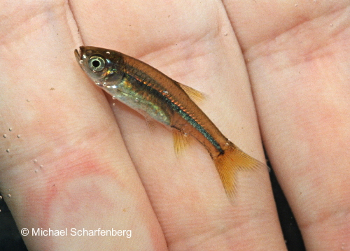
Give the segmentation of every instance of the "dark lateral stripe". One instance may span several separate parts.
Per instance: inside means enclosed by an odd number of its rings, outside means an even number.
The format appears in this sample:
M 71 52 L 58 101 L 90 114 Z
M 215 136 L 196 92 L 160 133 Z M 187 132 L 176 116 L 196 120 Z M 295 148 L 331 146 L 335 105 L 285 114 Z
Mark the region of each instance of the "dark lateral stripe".
M 184 111 L 181 107 L 176 104 L 170 99 L 151 86 L 146 84 L 138 79 L 138 77 L 142 77 L 140 76 L 134 77 L 128 74 L 131 78 L 135 79 L 135 82 L 140 85 L 141 89 L 144 88 L 148 90 L 151 95 L 153 95 L 156 97 L 163 99 L 165 103 L 170 105 L 172 109 L 173 110 L 180 114 L 182 118 L 183 118 L 187 121 L 206 138 L 221 154 L 223 150 L 218 143 L 195 119 L 193 119 L 191 115 Z M 146 73 L 142 73 L 149 78 L 150 78 Z M 132 67 L 135 70 L 140 71 L 136 69 Z
M 224 151 L 222 149 L 216 140 L 203 128 L 200 124 L 187 113 L 184 111 L 178 106 L 169 100 L 169 101 L 171 104 L 173 109 L 177 112 L 197 130 L 216 148 L 220 153 Z

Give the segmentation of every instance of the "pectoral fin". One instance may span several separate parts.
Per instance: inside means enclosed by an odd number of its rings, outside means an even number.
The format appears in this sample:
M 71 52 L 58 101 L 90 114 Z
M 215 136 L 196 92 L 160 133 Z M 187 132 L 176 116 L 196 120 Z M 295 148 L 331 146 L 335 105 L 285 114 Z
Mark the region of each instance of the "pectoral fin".
M 154 129 L 156 126 L 156 124 L 154 120 L 147 115 L 144 116 L 146 123 L 147 127 L 151 130 L 149 131 L 154 131 Z

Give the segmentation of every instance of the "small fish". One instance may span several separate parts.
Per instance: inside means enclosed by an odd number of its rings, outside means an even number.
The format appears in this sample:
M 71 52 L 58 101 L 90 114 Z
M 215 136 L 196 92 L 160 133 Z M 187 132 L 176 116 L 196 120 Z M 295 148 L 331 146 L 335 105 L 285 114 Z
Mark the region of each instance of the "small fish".
M 197 100 L 203 97 L 201 93 L 170 78 L 151 66 L 139 60 L 116 51 L 107 49 L 89 46 L 81 46 L 79 51 L 75 50 L 75 56 L 81 67 L 92 80 L 101 88 L 115 99 L 117 99 L 132 108 L 136 110 L 146 117 L 150 117 L 171 128 L 174 129 L 174 140 L 176 153 L 181 150 L 186 141 L 186 135 L 190 135 L 197 139 L 207 150 L 214 162 L 224 187 L 227 196 L 232 200 L 236 190 L 235 183 L 235 175 L 237 171 L 242 170 L 256 169 L 265 165 L 242 151 L 224 136 L 214 124 L 196 104 L 193 100 Z

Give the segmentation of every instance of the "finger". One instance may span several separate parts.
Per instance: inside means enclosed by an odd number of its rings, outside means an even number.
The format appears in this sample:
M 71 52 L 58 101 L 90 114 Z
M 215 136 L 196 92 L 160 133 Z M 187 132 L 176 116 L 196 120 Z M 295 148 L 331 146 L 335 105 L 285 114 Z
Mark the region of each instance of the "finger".
M 29 234 L 24 240 L 28 249 L 37 250 L 84 249 L 122 249 L 143 246 L 149 249 L 165 248 L 165 243 L 158 223 L 125 148 L 112 113 L 102 93 L 89 84 L 75 61 L 73 51 L 76 46 L 71 34 L 76 34 L 76 27 L 70 27 L 72 17 L 66 1 L 18 1 L 5 4 L 1 10 L 0 62 L 2 73 L 0 77 L 1 86 L 0 131 L 7 136 L 0 141 L 1 147 L 0 157 L 1 165 L 0 188 L 19 228 L 28 228 Z M 103 234 L 103 229 L 111 232 Z
M 179 81 L 203 92 L 210 97 L 201 107 L 230 139 L 250 154 L 259 159 L 263 158 L 256 119 L 248 80 L 240 52 L 222 6 L 217 3 L 205 3 L 182 1 L 167 3 L 156 1 L 141 3 L 137 1 L 119 2 L 107 1 L 101 9 L 93 10 L 94 3 L 73 2 L 73 8 L 85 45 L 92 45 L 114 49 L 143 60 Z M 148 130 L 143 118 L 129 108 L 117 103 L 115 113 L 124 139 L 164 231 L 170 249 L 206 249 L 214 247 L 221 250 L 233 248 L 245 250 L 265 246 L 284 249 L 284 242 L 280 232 L 269 183 L 267 169 L 254 172 L 240 173 L 238 179 L 238 191 L 234 206 L 229 204 L 214 166 L 208 154 L 202 146 L 193 140 L 189 148 L 179 159 L 175 156 L 171 134 L 165 128 L 158 126 L 152 130 Z M 99 16 L 109 17 L 102 20 Z
M 348 217 L 350 205 L 349 200 L 349 145 L 350 139 L 349 122 L 349 107 L 348 102 L 350 98 L 348 79 L 349 51 L 347 41 L 349 30 L 347 9 L 348 2 L 329 3 L 324 1 L 312 1 L 298 5 L 285 2 L 254 3 L 237 6 L 232 3 L 232 15 L 233 21 L 240 18 L 242 24 L 254 17 L 259 23 L 251 23 L 247 26 L 238 24 L 235 28 L 240 34 L 246 57 L 249 61 L 249 69 L 256 97 L 263 134 L 270 159 L 296 217 L 308 250 L 332 250 L 350 248 L 350 230 Z M 242 10 L 240 13 L 233 11 L 238 8 Z

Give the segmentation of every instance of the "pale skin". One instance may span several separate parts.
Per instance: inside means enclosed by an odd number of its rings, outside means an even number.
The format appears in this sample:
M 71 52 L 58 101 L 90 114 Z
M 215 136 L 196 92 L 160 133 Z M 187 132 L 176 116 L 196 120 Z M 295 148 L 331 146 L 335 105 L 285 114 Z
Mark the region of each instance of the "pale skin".
M 312 1 L 293 2 L 289 1 L 172 1 L 69 1 L 21 1 L 3 2 L 0 12 L 0 67 L 0 131 L 7 136 L 0 139 L 0 190 L 14 217 L 19 228 L 67 229 L 131 229 L 133 237 L 24 237 L 29 250 L 76 250 L 86 248 L 112 250 L 286 250 L 280 229 L 267 170 L 240 172 L 237 178 L 237 193 L 233 204 L 228 201 L 213 163 L 204 148 L 193 139 L 180 157 L 174 154 L 171 132 L 159 124 L 148 127 L 143 117 L 125 106 L 108 99 L 84 74 L 75 60 L 73 50 L 84 44 L 114 49 L 147 62 L 178 81 L 201 91 L 209 98 L 199 105 L 225 135 L 247 153 L 263 162 L 262 139 L 275 172 L 298 222 L 307 250 L 331 250 L 350 249 L 350 171 L 350 116 L 350 74 L 348 2 Z M 78 36 L 77 25 L 82 39 Z

